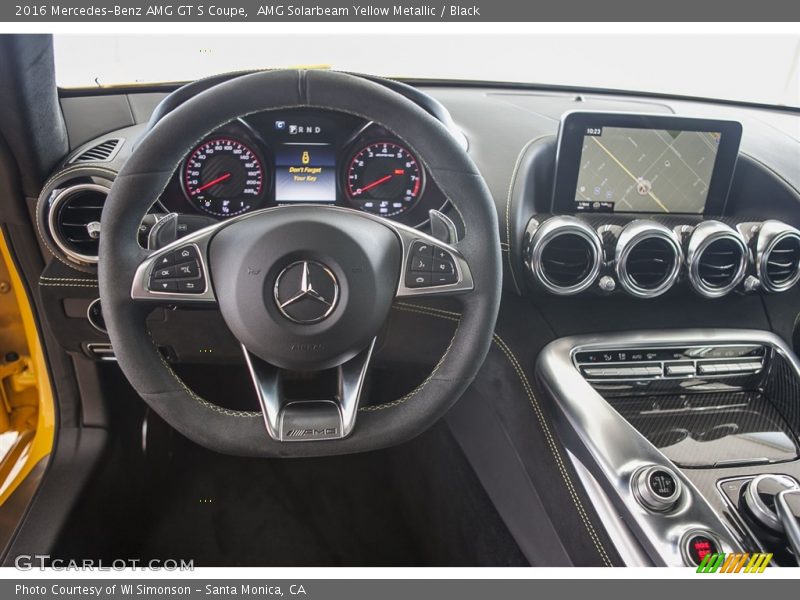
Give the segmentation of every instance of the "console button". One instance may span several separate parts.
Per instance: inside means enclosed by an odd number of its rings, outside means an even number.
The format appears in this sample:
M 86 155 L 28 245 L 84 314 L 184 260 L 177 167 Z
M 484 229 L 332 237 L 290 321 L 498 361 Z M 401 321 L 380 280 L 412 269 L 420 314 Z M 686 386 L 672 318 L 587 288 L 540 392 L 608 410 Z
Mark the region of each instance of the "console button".
M 729 366 L 731 372 L 744 373 L 754 372 L 759 371 L 762 367 L 760 362 L 745 361 L 747 362 L 743 362 L 731 363 Z
M 604 376 L 606 369 L 602 368 L 583 368 L 582 370 L 583 374 L 590 377 L 599 376 Z
M 713 364 L 699 364 L 698 367 L 698 373 L 706 375 L 713 374 L 719 374 L 721 371 L 719 365 Z
M 787 490 L 800 490 L 800 485 L 791 477 L 782 475 L 764 474 L 756 477 L 748 484 L 742 498 L 748 514 L 760 525 L 776 532 L 783 532 L 783 527 L 775 509 L 775 496 L 780 492 Z
M 675 496 L 677 489 L 677 481 L 670 472 L 663 470 L 654 470 L 649 473 L 648 485 L 655 495 L 661 498 L 669 499 Z
M 684 559 L 691 565 L 695 566 L 699 566 L 703 561 L 707 555 L 718 553 L 720 550 L 719 546 L 714 537 L 705 532 L 693 532 L 685 537 L 683 544 Z
M 633 377 L 638 375 L 637 368 L 631 367 L 623 367 L 616 369 L 611 369 L 611 371 L 616 371 L 613 374 L 619 377 Z
M 678 363 L 674 364 L 665 364 L 666 374 L 669 376 L 691 376 L 695 375 L 695 366 L 691 363 Z
M 639 470 L 634 476 L 634 483 L 633 488 L 635 496 L 642 506 L 652 511 L 663 512 L 670 510 L 676 505 L 681 493 L 681 483 L 673 471 L 668 468 L 654 465 Z
M 92 326 L 99 331 L 103 333 L 107 333 L 106 325 L 102 311 L 100 299 L 98 298 L 91 302 L 87 310 L 87 318 Z

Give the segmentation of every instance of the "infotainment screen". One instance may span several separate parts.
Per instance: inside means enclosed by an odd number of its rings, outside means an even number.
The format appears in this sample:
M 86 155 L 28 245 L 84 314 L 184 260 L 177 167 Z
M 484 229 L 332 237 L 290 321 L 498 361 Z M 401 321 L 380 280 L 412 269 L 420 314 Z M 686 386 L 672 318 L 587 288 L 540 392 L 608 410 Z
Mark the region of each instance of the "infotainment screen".
M 588 212 L 710 214 L 721 214 L 730 185 L 741 135 L 741 126 L 736 122 L 634 114 L 581 112 L 569 114 L 563 119 L 560 134 L 554 203 L 555 212 L 581 213 Z

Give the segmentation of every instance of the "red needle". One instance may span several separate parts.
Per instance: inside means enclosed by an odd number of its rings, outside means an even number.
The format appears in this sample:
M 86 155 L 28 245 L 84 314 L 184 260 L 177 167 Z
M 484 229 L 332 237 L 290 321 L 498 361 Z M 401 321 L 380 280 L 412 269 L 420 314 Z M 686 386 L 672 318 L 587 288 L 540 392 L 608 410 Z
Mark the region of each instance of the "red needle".
M 387 181 L 393 177 L 393 175 L 389 174 L 361 188 L 358 193 L 362 193 L 379 185 Z
M 227 180 L 231 177 L 231 173 L 228 172 L 197 188 L 194 192 L 195 195 L 217 184 Z

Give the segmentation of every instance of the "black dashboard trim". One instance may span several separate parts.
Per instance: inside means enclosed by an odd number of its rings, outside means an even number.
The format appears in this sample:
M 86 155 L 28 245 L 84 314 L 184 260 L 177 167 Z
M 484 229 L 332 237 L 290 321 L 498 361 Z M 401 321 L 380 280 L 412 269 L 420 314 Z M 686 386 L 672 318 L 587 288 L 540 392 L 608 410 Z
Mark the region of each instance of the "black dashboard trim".
M 796 115 L 800 115 L 800 106 L 796 107 L 755 102 L 687 95 L 677 95 L 665 93 L 629 90 L 615 88 L 587 87 L 538 83 L 521 83 L 484 80 L 466 80 L 393 77 L 389 80 L 412 87 L 492 89 L 503 90 L 513 90 L 529 92 L 547 92 L 615 96 L 626 96 L 634 98 L 653 99 L 699 103 L 765 110 Z M 165 82 L 148 84 L 125 84 L 100 87 L 58 87 L 58 94 L 60 98 L 145 93 L 170 93 L 189 82 Z

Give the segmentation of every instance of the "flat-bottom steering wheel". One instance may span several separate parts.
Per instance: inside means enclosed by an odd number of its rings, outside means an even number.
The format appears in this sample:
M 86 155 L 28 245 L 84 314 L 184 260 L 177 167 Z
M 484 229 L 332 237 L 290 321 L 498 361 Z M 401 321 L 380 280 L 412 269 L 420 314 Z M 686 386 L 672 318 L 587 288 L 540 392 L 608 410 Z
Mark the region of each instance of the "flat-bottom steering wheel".
M 100 294 L 107 328 L 120 368 L 147 404 L 174 428 L 201 445 L 220 452 L 246 456 L 320 456 L 365 451 L 393 445 L 417 435 L 443 415 L 474 378 L 489 349 L 501 295 L 501 256 L 496 212 L 485 183 L 464 150 L 441 123 L 406 98 L 374 82 L 342 73 L 292 70 L 254 73 L 214 86 L 180 105 L 158 122 L 140 143 L 116 178 L 103 211 L 99 267 Z M 217 128 L 238 118 L 266 110 L 308 108 L 338 111 L 381 124 L 412 148 L 463 221 L 464 239 L 448 245 L 414 229 L 356 210 L 315 205 L 269 208 L 220 222 L 151 253 L 140 248 L 136 235 L 144 214 L 163 191 L 190 149 Z M 144 320 L 155 304 L 218 307 L 232 334 L 240 341 L 263 411 L 233 411 L 207 401 L 186 386 L 167 363 L 152 340 Z M 375 340 L 396 298 L 448 296 L 460 302 L 461 317 L 449 347 L 429 377 L 401 401 L 378 406 L 379 410 L 358 411 L 360 396 Z M 328 400 L 290 400 L 284 397 L 281 375 L 287 371 L 317 371 L 336 368 L 338 387 Z M 160 266 L 189 264 L 198 274 L 190 286 L 164 287 L 155 276 Z M 453 267 L 447 278 L 414 277 L 414 261 L 421 257 L 444 261 Z

